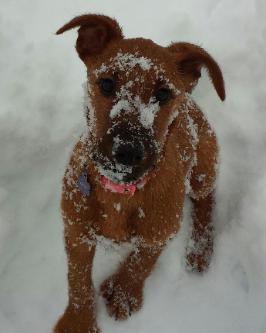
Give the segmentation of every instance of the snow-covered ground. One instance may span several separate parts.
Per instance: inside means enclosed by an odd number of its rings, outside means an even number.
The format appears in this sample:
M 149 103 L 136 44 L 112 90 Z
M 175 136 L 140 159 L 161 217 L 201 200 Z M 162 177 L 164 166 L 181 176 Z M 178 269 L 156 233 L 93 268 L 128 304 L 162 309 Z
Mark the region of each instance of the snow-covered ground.
M 185 271 L 183 260 L 189 221 L 189 205 L 187 205 L 181 233 L 171 242 L 145 286 L 145 303 L 142 310 L 125 322 L 119 323 L 108 317 L 102 298 L 98 298 L 98 316 L 103 332 L 179 333 L 266 333 L 266 109 L 266 4 L 265 0 L 169 0 L 164 2 L 152 0 L 135 1 L 121 0 L 74 1 L 56 0 L 0 0 L 0 250 L 0 333 L 48 333 L 66 304 L 66 260 L 63 247 L 62 228 L 59 207 L 61 178 L 72 146 L 84 127 L 82 104 L 82 83 L 85 79 L 85 70 L 74 49 L 76 35 L 74 31 L 59 37 L 53 34 L 61 25 L 74 16 L 86 12 L 99 12 L 116 17 L 123 27 L 126 37 L 143 36 L 163 45 L 180 40 L 198 43 L 208 50 L 221 65 L 226 83 L 227 99 L 225 103 L 220 102 L 206 76 L 201 81 L 193 96 L 203 109 L 217 133 L 221 148 L 221 162 L 217 193 L 216 223 L 217 229 L 215 253 L 210 270 L 202 277 Z M 113 268 L 117 255 L 101 249 L 97 254 L 95 278 L 97 285 Z

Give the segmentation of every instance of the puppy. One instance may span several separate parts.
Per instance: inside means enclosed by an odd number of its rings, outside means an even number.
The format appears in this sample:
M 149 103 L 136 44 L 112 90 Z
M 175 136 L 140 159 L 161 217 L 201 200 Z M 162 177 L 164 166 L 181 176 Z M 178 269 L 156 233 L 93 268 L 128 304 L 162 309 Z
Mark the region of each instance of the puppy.
M 87 131 L 77 142 L 64 175 L 61 207 L 64 223 L 65 246 L 68 258 L 69 304 L 53 331 L 57 333 L 69 333 L 100 332 L 96 319 L 93 282 L 91 277 L 93 260 L 98 238 L 106 238 L 118 243 L 129 242 L 134 246 L 132 251 L 114 274 L 101 284 L 101 294 L 105 299 L 109 313 L 117 319 L 124 319 L 141 308 L 143 300 L 143 287 L 167 241 L 178 232 L 186 193 L 191 198 L 193 209 L 193 219 L 191 239 L 186 252 L 186 261 L 189 268 L 201 272 L 208 267 L 213 245 L 213 231 L 212 216 L 218 152 L 216 136 L 202 112 L 192 100 L 190 94 L 200 78 L 202 66 L 206 68 L 216 91 L 221 100 L 225 99 L 224 83 L 220 68 L 210 55 L 200 47 L 187 43 L 173 43 L 165 48 L 143 38 L 125 39 L 119 25 L 115 20 L 103 15 L 83 15 L 75 18 L 58 30 L 57 35 L 79 26 L 76 49 L 87 70 L 86 96 L 85 100 L 86 108 Z

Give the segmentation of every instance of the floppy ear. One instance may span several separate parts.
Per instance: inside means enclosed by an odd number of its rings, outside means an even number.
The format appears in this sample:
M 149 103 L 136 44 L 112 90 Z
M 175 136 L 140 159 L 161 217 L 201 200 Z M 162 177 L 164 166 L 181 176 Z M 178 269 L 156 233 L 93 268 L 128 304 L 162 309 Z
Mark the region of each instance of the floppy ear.
M 76 44 L 76 49 L 78 53 L 80 58 L 85 61 L 87 57 L 97 55 L 108 45 L 110 41 L 121 39 L 123 38 L 122 30 L 117 22 L 113 19 L 103 15 L 89 14 L 87 15 L 82 15 L 74 18 L 69 22 L 59 29 L 55 34 L 61 34 L 68 30 L 74 28 L 79 27 L 78 32 L 78 36 Z
M 193 44 L 180 42 L 182 43 L 173 43 L 169 46 L 167 48 L 169 51 L 176 54 L 177 62 L 177 66 L 179 71 L 183 77 L 183 81 L 187 92 L 191 92 L 198 82 L 198 80 L 201 76 L 201 68 L 204 67 L 207 69 L 210 78 L 214 86 L 217 93 L 222 101 L 226 100 L 225 99 L 225 92 L 223 76 L 221 70 L 216 62 L 205 50 L 198 46 Z

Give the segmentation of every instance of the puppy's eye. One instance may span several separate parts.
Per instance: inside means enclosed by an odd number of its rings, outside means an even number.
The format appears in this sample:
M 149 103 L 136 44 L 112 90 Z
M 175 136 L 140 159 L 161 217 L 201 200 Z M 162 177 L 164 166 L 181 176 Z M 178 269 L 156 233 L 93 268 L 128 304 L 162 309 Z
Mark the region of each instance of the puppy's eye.
M 168 102 L 171 97 L 171 91 L 167 88 L 161 88 L 157 90 L 155 94 L 156 101 L 157 101 L 161 104 L 166 104 L 164 103 Z
M 106 96 L 110 96 L 114 94 L 115 88 L 115 83 L 113 79 L 107 78 L 102 78 L 104 79 L 100 79 L 99 84 L 101 92 Z

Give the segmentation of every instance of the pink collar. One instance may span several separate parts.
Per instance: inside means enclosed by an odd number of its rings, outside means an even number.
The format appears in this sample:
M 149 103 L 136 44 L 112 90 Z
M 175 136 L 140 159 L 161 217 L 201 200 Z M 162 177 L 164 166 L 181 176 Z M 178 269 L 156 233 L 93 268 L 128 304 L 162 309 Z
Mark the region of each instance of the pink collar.
M 134 195 L 135 191 L 138 189 L 142 188 L 146 183 L 148 179 L 146 177 L 143 179 L 134 183 L 126 184 L 128 183 L 122 184 L 118 184 L 113 182 L 109 179 L 104 176 L 101 176 L 100 178 L 100 182 L 104 189 L 109 190 L 114 193 L 127 194 Z

